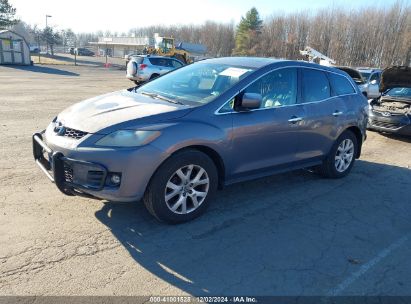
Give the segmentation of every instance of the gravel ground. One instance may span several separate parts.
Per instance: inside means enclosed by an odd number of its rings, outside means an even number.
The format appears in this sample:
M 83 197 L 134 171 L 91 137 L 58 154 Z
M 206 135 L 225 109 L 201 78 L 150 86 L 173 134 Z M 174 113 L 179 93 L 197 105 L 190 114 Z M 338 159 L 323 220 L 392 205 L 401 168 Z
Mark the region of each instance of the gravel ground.
M 0 162 L 0 295 L 288 295 L 411 295 L 411 148 L 411 140 L 369 132 L 361 157 L 347 178 L 336 180 L 322 179 L 307 171 L 298 171 L 231 186 L 219 192 L 216 200 L 205 215 L 191 223 L 175 226 L 161 225 L 148 214 L 141 203 L 116 203 L 63 196 L 39 170 L 32 159 L 31 134 L 44 128 L 57 113 L 72 103 L 96 95 L 130 86 L 122 71 L 87 66 L 69 67 L 44 66 L 23 68 L 0 67 L 0 139 L 2 144 Z

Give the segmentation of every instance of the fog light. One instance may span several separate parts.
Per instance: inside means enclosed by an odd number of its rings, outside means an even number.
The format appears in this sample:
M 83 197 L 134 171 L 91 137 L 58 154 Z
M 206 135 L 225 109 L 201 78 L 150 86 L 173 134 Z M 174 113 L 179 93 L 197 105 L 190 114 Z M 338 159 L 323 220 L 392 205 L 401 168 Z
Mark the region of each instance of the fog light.
M 110 179 L 111 182 L 115 185 L 116 185 L 120 184 L 121 180 L 121 179 L 120 175 L 116 174 L 113 174 Z

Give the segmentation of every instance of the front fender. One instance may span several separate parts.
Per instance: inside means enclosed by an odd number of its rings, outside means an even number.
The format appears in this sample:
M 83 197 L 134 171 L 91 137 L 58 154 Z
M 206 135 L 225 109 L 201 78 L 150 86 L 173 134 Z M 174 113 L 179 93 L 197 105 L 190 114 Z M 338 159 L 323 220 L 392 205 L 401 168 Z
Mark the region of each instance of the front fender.
M 157 148 L 165 152 L 165 154 L 169 156 L 179 150 L 192 146 L 203 146 L 212 149 L 220 155 L 222 159 L 224 159 L 231 147 L 231 127 L 225 128 L 220 128 L 214 125 L 202 122 L 187 121 L 180 124 L 174 124 L 163 130 L 161 136 L 151 144 Z

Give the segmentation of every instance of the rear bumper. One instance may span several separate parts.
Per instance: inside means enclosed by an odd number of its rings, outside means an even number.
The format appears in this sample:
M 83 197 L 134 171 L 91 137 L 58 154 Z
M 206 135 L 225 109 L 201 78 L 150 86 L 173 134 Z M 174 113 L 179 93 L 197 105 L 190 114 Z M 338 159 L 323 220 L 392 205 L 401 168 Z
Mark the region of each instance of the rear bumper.
M 128 74 L 127 73 L 126 78 L 132 81 L 143 82 L 148 81 L 149 79 L 148 75 L 144 75 L 136 74 L 134 75 Z

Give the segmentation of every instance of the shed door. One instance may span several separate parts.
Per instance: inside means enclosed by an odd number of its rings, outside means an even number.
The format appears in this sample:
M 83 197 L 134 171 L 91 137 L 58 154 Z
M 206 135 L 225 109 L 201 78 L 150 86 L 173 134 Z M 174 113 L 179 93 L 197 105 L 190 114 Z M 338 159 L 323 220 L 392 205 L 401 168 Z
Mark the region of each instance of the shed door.
M 13 63 L 12 58 L 12 52 L 11 45 L 12 41 L 9 39 L 0 39 L 0 41 L 2 44 L 3 62 L 4 63 Z
M 22 44 L 21 40 L 14 40 L 13 43 L 14 59 L 14 63 L 17 64 L 21 64 L 23 63 Z

